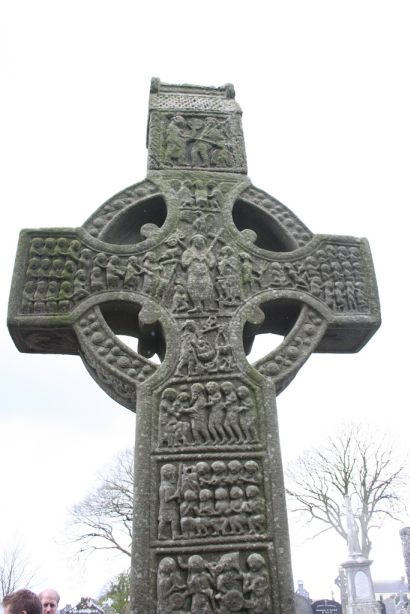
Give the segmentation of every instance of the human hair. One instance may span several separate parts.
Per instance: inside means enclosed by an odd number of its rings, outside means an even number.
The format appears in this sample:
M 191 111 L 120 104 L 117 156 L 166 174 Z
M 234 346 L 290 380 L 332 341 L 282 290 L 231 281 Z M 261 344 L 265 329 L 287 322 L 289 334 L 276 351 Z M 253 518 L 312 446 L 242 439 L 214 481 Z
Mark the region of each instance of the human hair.
M 3 599 L 3 608 L 9 607 L 10 614 L 19 614 L 24 611 L 28 614 L 42 614 L 42 606 L 40 600 L 35 593 L 27 589 L 21 589 L 7 595 Z
M 60 600 L 60 596 L 58 592 L 54 589 L 45 589 L 41 591 L 38 596 L 40 600 L 42 600 L 44 595 L 52 595 L 52 598 L 56 600 L 57 604 L 58 604 Z

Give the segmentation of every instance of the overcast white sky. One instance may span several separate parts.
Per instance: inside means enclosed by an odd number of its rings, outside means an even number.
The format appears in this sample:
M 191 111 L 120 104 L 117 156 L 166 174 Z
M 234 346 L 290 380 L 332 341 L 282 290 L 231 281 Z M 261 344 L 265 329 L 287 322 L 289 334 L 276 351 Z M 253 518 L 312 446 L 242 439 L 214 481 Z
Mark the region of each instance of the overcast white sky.
M 409 218 L 410 116 L 410 4 L 406 1 L 351 0 L 211 1 L 201 3 L 185 1 L 3 0 L 0 18 L 1 106 L 1 205 L 2 209 L 1 334 L 0 548 L 14 540 L 24 544 L 28 557 L 39 571 L 37 589 L 50 585 L 61 591 L 62 603 L 75 603 L 84 595 L 97 596 L 104 583 L 128 563 L 95 556 L 80 565 L 64 538 L 69 507 L 80 500 L 94 484 L 96 471 L 134 441 L 134 415 L 107 397 L 90 378 L 79 358 L 18 354 L 5 327 L 8 294 L 20 228 L 78 226 L 112 194 L 146 177 L 145 137 L 150 79 L 156 75 L 166 82 L 218 85 L 233 81 L 242 110 L 249 170 L 253 183 L 285 203 L 313 232 L 365 236 L 370 240 L 379 286 L 383 319 L 382 328 L 359 355 L 314 355 L 278 400 L 281 442 L 285 464 L 310 444 L 319 442 L 343 419 L 361 419 L 389 429 L 398 446 L 407 446 L 410 421 L 408 395 Z M 330 597 L 338 566 L 347 554 L 343 543 L 326 537 L 307 543 L 293 530 L 291 538 L 295 582 L 302 578 L 314 598 Z M 373 577 L 396 579 L 405 573 L 397 524 L 387 525 L 373 537 Z

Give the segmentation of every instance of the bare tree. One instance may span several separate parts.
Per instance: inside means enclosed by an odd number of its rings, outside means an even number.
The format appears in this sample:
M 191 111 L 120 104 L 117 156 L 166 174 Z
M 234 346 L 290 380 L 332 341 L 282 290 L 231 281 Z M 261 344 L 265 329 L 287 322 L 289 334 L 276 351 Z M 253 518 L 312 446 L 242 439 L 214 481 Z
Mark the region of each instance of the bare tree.
M 119 455 L 113 465 L 99 475 L 99 486 L 87 495 L 82 501 L 73 507 L 71 523 L 74 535 L 73 539 L 80 544 L 80 552 L 89 552 L 97 550 L 115 550 L 131 557 L 132 518 L 133 514 L 133 450 L 129 449 Z
M 333 529 L 347 542 L 347 533 L 344 523 L 344 496 L 351 496 L 354 511 L 359 527 L 360 548 L 363 554 L 368 558 L 371 548 L 370 531 L 376 527 L 380 527 L 382 521 L 387 517 L 397 520 L 400 512 L 405 507 L 400 495 L 401 488 L 406 485 L 405 467 L 406 459 L 399 460 L 393 446 L 384 434 L 378 433 L 376 429 L 358 424 L 350 424 L 339 429 L 323 447 L 312 448 L 299 457 L 290 467 L 287 472 L 287 492 L 290 498 L 291 510 L 302 513 L 314 525 L 316 520 L 323 528 L 315 533 L 315 536 Z
M 0 589 L 2 597 L 10 593 L 14 592 L 16 588 L 24 586 L 25 588 L 29 587 L 35 576 L 35 572 L 30 569 L 28 558 L 25 555 L 21 546 L 15 544 L 5 548 L 0 557 Z

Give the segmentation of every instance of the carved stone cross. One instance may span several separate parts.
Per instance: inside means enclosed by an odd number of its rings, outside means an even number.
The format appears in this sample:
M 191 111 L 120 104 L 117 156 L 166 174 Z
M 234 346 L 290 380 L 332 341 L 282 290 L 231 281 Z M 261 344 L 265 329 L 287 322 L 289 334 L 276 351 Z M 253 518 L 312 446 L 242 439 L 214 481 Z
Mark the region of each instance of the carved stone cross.
M 252 185 L 247 174 L 240 110 L 231 85 L 219 88 L 167 85 L 153 79 L 149 106 L 147 179 L 123 191 L 106 202 L 78 229 L 23 230 L 19 242 L 9 312 L 9 330 L 20 352 L 79 354 L 96 382 L 119 403 L 136 412 L 134 525 L 132 565 L 132 613 L 289 613 L 293 611 L 289 542 L 275 400 L 312 352 L 354 352 L 360 350 L 380 325 L 376 283 L 367 241 L 345 236 L 313 235 L 303 223 L 281 203 Z M 266 332 L 284 335 L 283 343 L 252 365 L 246 360 L 256 334 Z M 115 334 L 138 337 L 138 354 L 122 342 Z M 148 360 L 156 353 L 162 361 L 160 365 Z

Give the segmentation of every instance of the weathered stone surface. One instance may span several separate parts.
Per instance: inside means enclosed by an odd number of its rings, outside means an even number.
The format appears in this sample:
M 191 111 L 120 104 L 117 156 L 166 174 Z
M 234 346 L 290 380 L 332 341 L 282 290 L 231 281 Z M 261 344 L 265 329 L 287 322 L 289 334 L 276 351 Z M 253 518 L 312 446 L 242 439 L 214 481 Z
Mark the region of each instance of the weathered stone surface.
M 406 572 L 406 576 L 408 585 L 410 590 L 410 527 L 403 527 L 400 531 L 400 535 L 402 543 L 403 554 Z
M 314 235 L 293 213 L 272 197 L 253 186 L 246 174 L 246 160 L 240 110 L 231 85 L 220 88 L 167 85 L 153 79 L 148 124 L 148 178 L 107 200 L 80 228 L 27 230 L 21 232 L 9 309 L 9 329 L 19 351 L 80 354 L 93 379 L 115 400 L 136 412 L 136 476 L 132 576 L 134 613 L 264 612 L 289 613 L 294 610 L 287 523 L 275 398 L 289 383 L 312 352 L 352 352 L 360 349 L 380 325 L 377 289 L 367 240 L 342 236 Z M 285 335 L 281 345 L 251 366 L 246 359 L 256 333 L 269 332 Z M 134 335 L 140 340 L 138 354 L 118 339 L 117 334 Z M 155 353 L 163 360 L 160 366 L 149 360 Z
M 298 594 L 295 594 L 294 596 L 295 614 L 313 614 L 312 606 L 310 600 L 303 596 Z
M 358 533 L 359 529 L 352 509 L 350 496 L 346 495 L 345 500 L 347 528 L 348 558 L 341 566 L 343 571 L 341 575 L 342 594 L 345 601 L 344 605 L 347 614 L 380 614 L 381 610 L 381 605 L 379 601 L 376 601 L 374 588 L 370 568 L 372 561 L 363 555 L 359 544 Z

